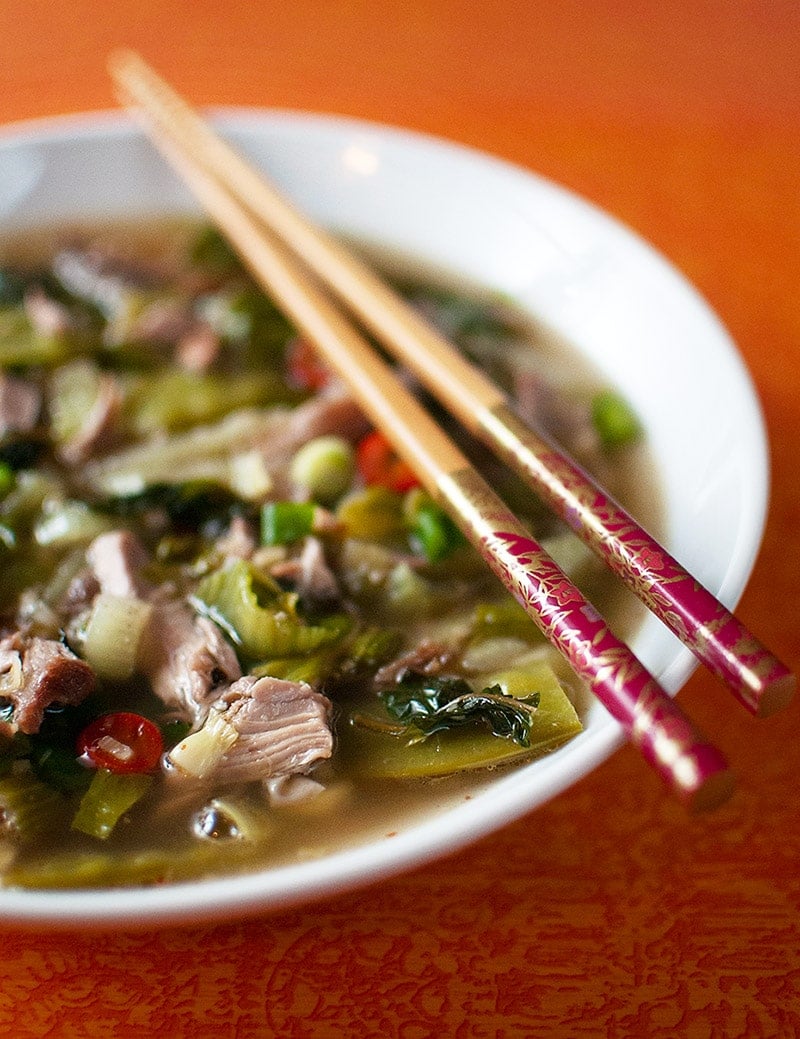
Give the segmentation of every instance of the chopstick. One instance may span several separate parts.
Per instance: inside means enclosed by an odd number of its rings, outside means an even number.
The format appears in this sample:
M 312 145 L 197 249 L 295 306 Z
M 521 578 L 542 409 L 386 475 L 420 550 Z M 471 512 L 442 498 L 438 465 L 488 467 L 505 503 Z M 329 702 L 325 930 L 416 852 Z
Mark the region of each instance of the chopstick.
M 320 288 L 311 274 L 263 228 L 254 216 L 208 168 L 202 149 L 187 148 L 172 124 L 171 112 L 150 105 L 150 89 L 140 78 L 141 60 L 127 55 L 116 59 L 112 69 L 124 101 L 135 106 L 152 138 L 261 283 L 342 378 L 367 416 L 411 465 L 430 494 L 446 508 L 484 560 L 618 722 L 628 737 L 678 797 L 692 809 L 712 808 L 730 796 L 733 780 L 723 755 L 706 740 L 590 604 L 479 475 L 392 370 Z
M 137 103 L 146 104 L 152 117 L 170 125 L 170 131 L 216 176 L 341 299 L 364 324 L 468 430 L 525 477 L 544 502 L 606 563 L 706 666 L 726 684 L 738 700 L 752 713 L 765 718 L 788 704 L 794 693 L 795 677 L 745 626 L 547 436 L 520 421 L 506 395 L 350 252 L 307 220 L 269 182 L 232 148 L 136 54 L 125 52 L 114 57 L 111 70 L 118 85 Z

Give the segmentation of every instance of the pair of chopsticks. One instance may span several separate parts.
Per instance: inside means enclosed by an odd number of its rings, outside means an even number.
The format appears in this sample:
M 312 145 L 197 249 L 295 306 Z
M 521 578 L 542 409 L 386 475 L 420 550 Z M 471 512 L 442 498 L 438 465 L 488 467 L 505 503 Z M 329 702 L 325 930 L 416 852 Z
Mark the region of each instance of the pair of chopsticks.
M 122 101 L 136 112 L 157 145 L 264 286 L 347 385 L 363 410 L 413 468 L 429 493 L 447 509 L 488 564 L 678 796 L 693 808 L 709 808 L 725 800 L 732 788 L 731 774 L 722 755 L 704 738 L 503 503 L 333 301 L 331 292 L 416 376 L 463 425 L 521 473 L 538 493 L 730 689 L 751 712 L 764 717 L 790 702 L 795 677 L 583 471 L 548 440 L 519 421 L 505 395 L 343 247 L 306 220 L 137 55 L 126 51 L 113 57 L 109 66 Z

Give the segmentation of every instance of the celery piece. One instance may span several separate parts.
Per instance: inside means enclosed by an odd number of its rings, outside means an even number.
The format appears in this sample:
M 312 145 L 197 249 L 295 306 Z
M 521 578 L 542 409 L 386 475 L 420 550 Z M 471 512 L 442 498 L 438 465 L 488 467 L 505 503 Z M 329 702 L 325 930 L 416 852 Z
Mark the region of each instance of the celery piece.
M 628 445 L 636 441 L 641 433 L 641 427 L 636 415 L 628 403 L 617 392 L 610 390 L 604 390 L 595 395 L 591 403 L 592 422 L 604 448 L 612 449 Z
M 153 776 L 130 773 L 126 774 L 114 773 L 104 769 L 98 769 L 93 776 L 91 784 L 82 799 L 71 825 L 73 829 L 102 840 L 108 839 L 120 818 L 147 793 L 153 782 Z
M 282 592 L 281 588 L 242 559 L 237 561 L 209 575 L 201 581 L 192 599 L 195 606 L 220 624 L 232 637 L 245 658 L 256 661 L 307 654 L 338 641 L 349 631 L 351 623 L 347 617 L 340 614 L 325 618 L 316 624 L 307 624 L 296 612 L 297 595 Z
M 153 604 L 131 596 L 119 596 L 100 592 L 94 599 L 89 617 L 85 625 L 82 650 L 82 655 L 100 679 L 119 681 L 129 679 L 135 672 L 140 641 L 152 614 Z
M 7 835 L 19 840 L 27 840 L 55 829 L 63 817 L 65 801 L 60 793 L 28 772 L 10 774 L 0 781 L 0 836 Z
M 221 712 L 212 707 L 200 729 L 191 733 L 181 740 L 169 753 L 169 761 L 187 775 L 202 779 L 213 772 L 227 752 L 237 740 L 239 735 L 238 731 L 222 716 Z
M 305 502 L 278 501 L 266 503 L 261 510 L 261 544 L 269 546 L 289 544 L 300 539 L 312 531 L 316 507 L 313 503 Z
M 48 391 L 51 435 L 57 444 L 64 444 L 82 430 L 89 414 L 97 399 L 101 389 L 101 374 L 96 365 L 87 359 L 82 358 L 59 366 L 50 377 Z

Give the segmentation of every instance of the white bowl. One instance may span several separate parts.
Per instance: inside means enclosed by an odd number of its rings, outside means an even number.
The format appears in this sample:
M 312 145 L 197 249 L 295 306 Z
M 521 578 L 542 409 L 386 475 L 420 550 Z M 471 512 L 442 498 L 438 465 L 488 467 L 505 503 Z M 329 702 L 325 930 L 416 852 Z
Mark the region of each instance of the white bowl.
M 763 423 L 755 392 L 739 355 L 717 319 L 688 283 L 645 243 L 595 207 L 531 173 L 463 147 L 395 129 L 332 117 L 257 110 L 224 110 L 215 115 L 219 127 L 260 164 L 308 214 L 329 228 L 389 247 L 510 296 L 568 340 L 625 393 L 644 421 L 665 494 L 668 549 L 729 606 L 735 605 L 747 581 L 763 531 L 768 492 L 768 455 Z M 523 814 L 562 791 L 604 760 L 622 741 L 617 724 L 597 705 L 585 714 L 585 731 L 556 753 L 498 777 L 469 800 L 443 810 L 392 836 L 308 862 L 225 879 L 113 891 L 42 892 L 0 889 L 0 919 L 49 926 L 196 921 L 284 907 L 375 880 L 457 848 Z M 193 203 L 133 123 L 118 115 L 103 113 L 14 125 L 0 133 L 0 235 L 75 218 L 115 218 L 194 210 Z M 695 668 L 693 657 L 652 617 L 637 634 L 632 649 L 670 692 L 676 692 Z

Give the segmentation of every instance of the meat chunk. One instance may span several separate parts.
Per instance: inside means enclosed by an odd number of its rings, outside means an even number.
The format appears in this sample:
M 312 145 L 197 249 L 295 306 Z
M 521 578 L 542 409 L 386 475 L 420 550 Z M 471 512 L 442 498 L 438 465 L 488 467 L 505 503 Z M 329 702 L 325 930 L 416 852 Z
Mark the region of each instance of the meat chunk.
M 246 782 L 305 772 L 315 761 L 331 757 L 333 738 L 330 726 L 331 705 L 329 700 L 306 683 L 248 675 L 235 682 L 213 706 L 240 735 L 222 759 L 216 777 L 227 782 Z
M 335 434 L 354 442 L 367 432 L 369 424 L 356 403 L 342 383 L 333 380 L 323 391 L 294 410 L 285 425 L 284 434 L 286 438 L 285 450 L 294 452 L 301 445 L 317 437 L 330 434 Z
M 402 680 L 405 675 L 411 673 L 426 675 L 439 675 L 444 671 L 452 657 L 453 651 L 445 645 L 428 640 L 424 640 L 416 647 L 380 668 L 375 674 L 375 684 L 377 688 L 386 688 Z
M 219 697 L 221 689 L 240 678 L 241 670 L 234 650 L 224 638 L 219 628 L 209 618 L 197 617 L 186 602 L 179 600 L 155 601 L 151 622 L 142 653 L 142 670 L 150 682 L 154 692 L 163 702 L 179 711 L 194 724 L 201 723 L 212 703 Z
M 271 575 L 279 580 L 288 580 L 292 582 L 298 595 L 303 602 L 313 605 L 324 605 L 338 601 L 342 596 L 335 576 L 327 563 L 322 544 L 318 538 L 309 536 L 305 538 L 300 555 L 276 564 L 271 569 Z
M 10 432 L 29 432 L 36 426 L 42 405 L 42 395 L 39 387 L 30 381 L 9 375 L 5 373 L 0 373 L 0 436 Z
M 147 553 L 140 540 L 130 532 L 123 529 L 100 534 L 89 546 L 86 555 L 89 564 L 102 592 L 110 595 L 142 597 L 147 593 L 146 584 L 139 575 L 147 560 Z
M 11 720 L 0 724 L 0 730 L 9 736 L 17 730 L 26 734 L 36 733 L 41 725 L 45 709 L 53 704 L 73 705 L 79 703 L 94 690 L 95 676 L 91 668 L 59 641 L 35 637 L 26 639 L 19 632 L 0 640 L 0 695 L 14 706 Z

